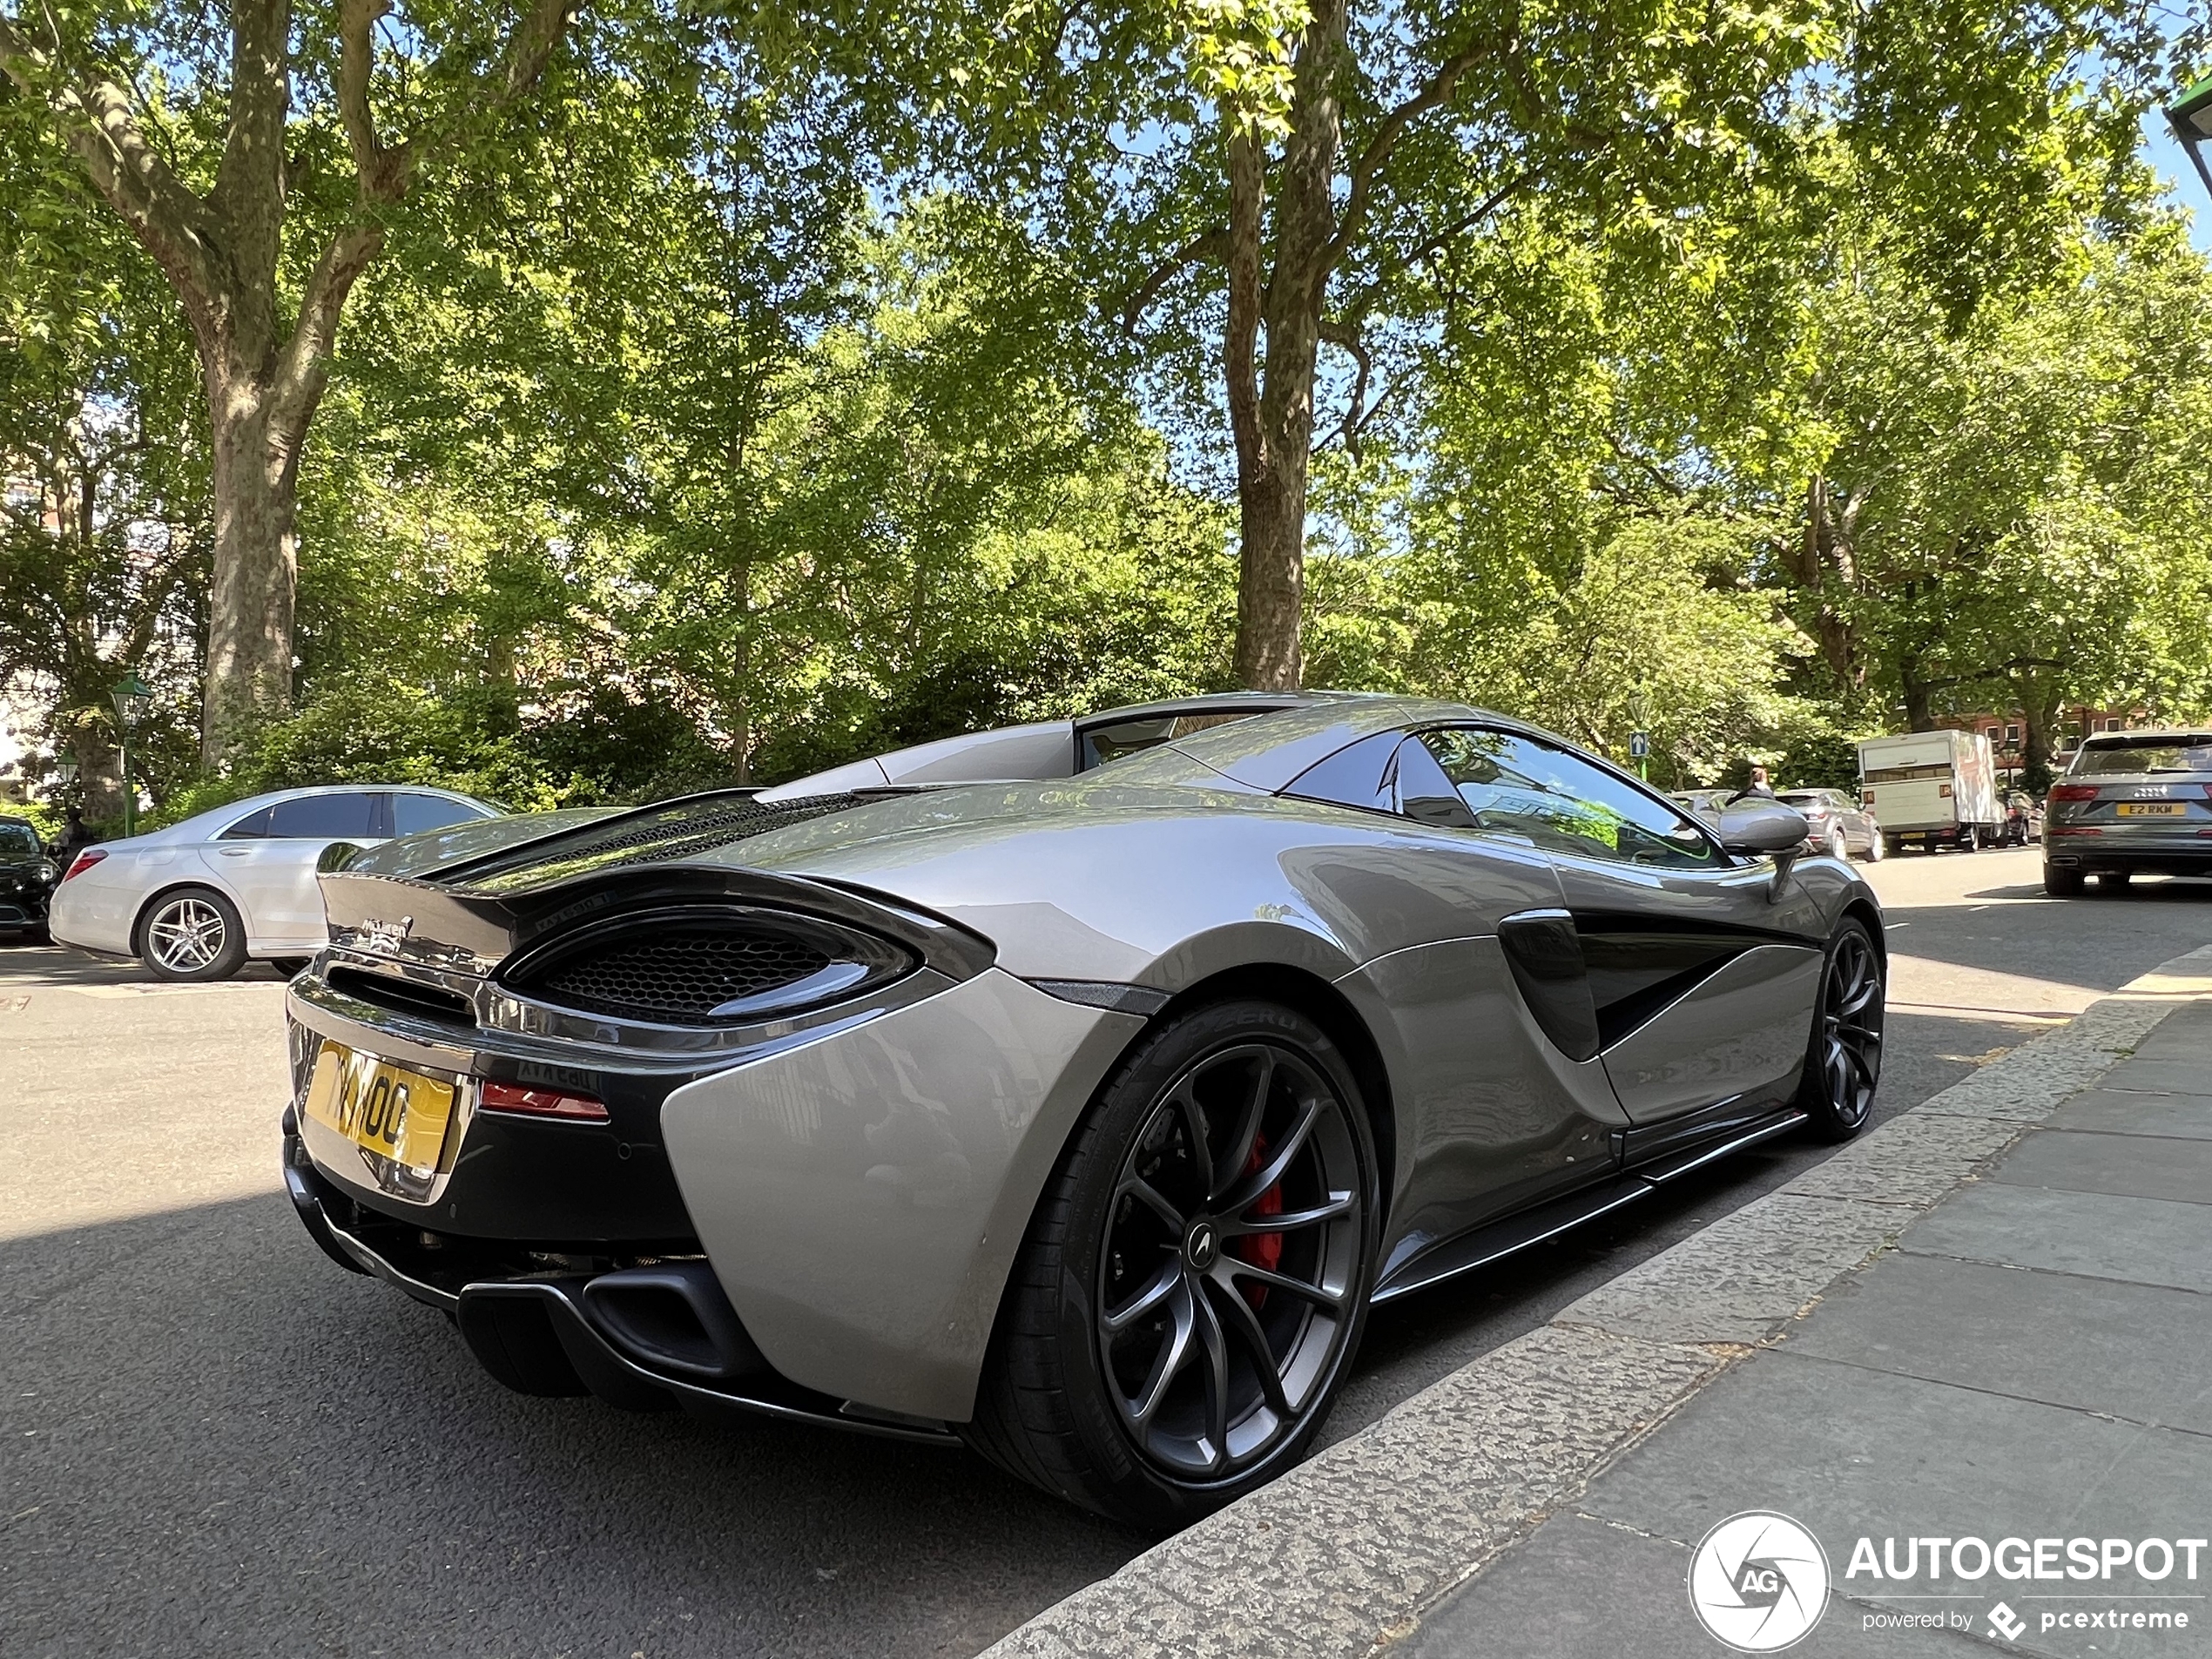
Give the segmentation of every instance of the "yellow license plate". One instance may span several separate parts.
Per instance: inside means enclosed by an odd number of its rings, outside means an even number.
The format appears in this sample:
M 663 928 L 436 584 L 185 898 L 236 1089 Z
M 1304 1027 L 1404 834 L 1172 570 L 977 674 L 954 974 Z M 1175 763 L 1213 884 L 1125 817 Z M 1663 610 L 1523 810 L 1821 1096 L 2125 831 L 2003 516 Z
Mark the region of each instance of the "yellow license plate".
M 416 1170 L 437 1169 L 455 1105 L 455 1086 L 326 1040 L 317 1055 L 305 1109 L 310 1116 L 368 1151 Z
M 2186 804 L 2178 803 L 2122 802 L 2116 806 L 2117 815 L 2136 817 L 2181 817 L 2186 814 Z

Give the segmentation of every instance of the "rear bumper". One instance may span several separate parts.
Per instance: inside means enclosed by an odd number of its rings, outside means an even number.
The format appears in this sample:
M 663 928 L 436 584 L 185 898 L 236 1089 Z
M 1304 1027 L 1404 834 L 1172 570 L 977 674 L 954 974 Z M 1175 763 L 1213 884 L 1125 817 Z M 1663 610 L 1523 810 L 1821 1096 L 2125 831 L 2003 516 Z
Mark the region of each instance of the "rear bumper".
M 1143 1019 L 1057 999 L 993 968 L 955 984 L 924 968 L 897 983 L 904 1001 L 718 1055 L 631 1053 L 365 1004 L 329 983 L 347 954 L 335 950 L 289 987 L 294 1098 L 287 1133 L 287 1181 L 308 1231 L 334 1259 L 456 1313 L 476 1285 L 564 1284 L 671 1260 L 702 1260 L 774 1376 L 807 1398 L 885 1420 L 954 1423 L 968 1420 L 1007 1272 L 1070 1127 Z M 376 1172 L 334 1130 L 300 1123 L 300 1109 L 324 1040 L 461 1083 L 483 1077 L 594 1095 L 610 1109 L 607 1123 L 554 1121 L 478 1109 L 461 1116 L 436 1188 L 418 1197 L 380 1189 Z
M 2052 868 L 2077 871 L 2086 874 L 2123 872 L 2190 876 L 2212 876 L 2212 840 L 2196 840 L 2188 842 L 2148 838 L 2137 840 L 2118 835 L 2052 835 L 2047 832 L 2044 840 L 2045 860 Z
M 475 1357 L 503 1384 L 528 1393 L 593 1393 L 628 1410 L 683 1409 L 700 1416 L 776 1417 L 926 1443 L 952 1445 L 957 1440 L 946 1426 L 876 1413 L 792 1385 L 766 1365 L 701 1258 L 694 1257 L 594 1271 L 583 1264 L 498 1260 L 482 1252 L 429 1248 L 419 1230 L 395 1230 L 349 1199 L 300 1150 L 292 1114 L 287 1113 L 284 1171 L 287 1194 L 309 1236 L 340 1266 L 378 1278 L 452 1316 Z

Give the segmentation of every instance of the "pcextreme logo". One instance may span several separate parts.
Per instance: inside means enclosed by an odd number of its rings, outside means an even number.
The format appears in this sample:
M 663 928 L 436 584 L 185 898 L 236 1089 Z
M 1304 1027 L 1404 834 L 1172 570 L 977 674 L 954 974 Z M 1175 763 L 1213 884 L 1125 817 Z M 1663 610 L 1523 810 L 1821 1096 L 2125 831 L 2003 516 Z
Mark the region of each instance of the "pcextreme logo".
M 1795 1644 L 1811 1630 L 1825 1608 L 1830 1589 L 1830 1571 L 1824 1550 L 1810 1531 L 1791 1518 L 1770 1512 L 1748 1511 L 1723 1520 L 1706 1534 L 1692 1556 L 1688 1588 L 1693 1611 L 1708 1632 L 1726 1646 L 1744 1653 L 1774 1653 Z

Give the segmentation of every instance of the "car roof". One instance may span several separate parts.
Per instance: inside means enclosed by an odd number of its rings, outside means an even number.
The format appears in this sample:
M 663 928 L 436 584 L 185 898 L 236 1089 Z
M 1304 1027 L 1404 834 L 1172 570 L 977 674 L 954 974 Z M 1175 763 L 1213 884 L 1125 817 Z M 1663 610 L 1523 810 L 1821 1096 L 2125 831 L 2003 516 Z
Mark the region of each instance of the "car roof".
M 2202 726 L 2136 729 L 2118 732 L 2091 733 L 2083 738 L 2083 746 L 2103 748 L 2167 745 L 2197 746 L 2212 745 L 2212 731 Z
M 1269 691 L 1248 690 L 1201 694 L 1120 706 L 1077 718 L 1074 723 L 1078 732 L 1127 721 L 1170 718 L 1180 715 L 1214 712 L 1268 713 L 1327 703 L 1373 698 L 1383 694 L 1327 690 Z
M 1217 725 L 1174 739 L 1145 755 L 1170 752 L 1235 782 L 1270 793 L 1278 792 L 1316 764 L 1364 737 L 1400 727 L 1481 722 L 1536 736 L 1549 736 L 1513 718 L 1444 700 L 1376 694 L 1326 699 L 1244 721 Z M 1135 777 L 1136 756 L 1112 764 L 1118 776 Z

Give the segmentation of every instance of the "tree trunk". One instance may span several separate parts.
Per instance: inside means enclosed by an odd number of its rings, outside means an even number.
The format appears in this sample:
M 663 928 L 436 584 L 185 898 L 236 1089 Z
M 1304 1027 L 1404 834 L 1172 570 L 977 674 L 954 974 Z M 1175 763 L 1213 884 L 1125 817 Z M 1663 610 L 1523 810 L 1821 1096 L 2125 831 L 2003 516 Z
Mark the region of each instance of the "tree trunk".
M 1303 552 L 1314 415 L 1316 371 L 1330 276 L 1341 254 L 1334 186 L 1342 146 L 1339 78 L 1345 45 L 1345 0 L 1318 0 L 1298 54 L 1289 137 L 1285 140 L 1274 215 L 1271 268 L 1262 277 L 1265 228 L 1265 140 L 1251 131 L 1233 137 L 1230 144 L 1229 318 L 1224 337 L 1224 373 L 1238 466 L 1242 542 L 1236 669 L 1240 684 L 1255 690 L 1295 690 L 1302 678 Z
M 1899 664 L 1899 683 L 1905 710 L 1908 732 L 1924 732 L 1935 729 L 1932 710 L 1934 685 L 1919 676 L 1916 661 L 1907 658 Z
M 1857 579 L 1851 539 L 1864 496 L 1855 491 L 1844 504 L 1840 523 L 1827 477 L 1816 473 L 1808 479 L 1804 526 L 1797 562 L 1797 579 L 1814 602 L 1813 632 L 1824 663 L 1844 687 L 1855 690 L 1865 679 L 1854 628 L 1838 602 L 1838 591 L 1848 591 Z
M 207 664 L 201 747 L 203 763 L 219 765 L 251 719 L 284 713 L 290 707 L 297 556 L 295 533 L 298 435 L 281 430 L 272 415 L 270 389 L 251 372 L 225 362 L 218 351 L 207 350 L 207 392 L 212 435 L 212 478 L 215 519 Z
M 2024 738 L 2020 777 L 2022 786 L 2039 793 L 2047 787 L 2051 773 L 2052 736 L 2062 712 L 2062 698 L 2054 683 L 2047 685 L 2041 676 L 2032 674 L 2022 677 L 2020 693 Z
M 108 734 L 100 725 L 87 723 L 74 725 L 67 738 L 68 752 L 78 765 L 84 817 L 91 823 L 119 819 L 124 807 L 118 752 Z
M 1248 464 L 1240 451 L 1238 484 L 1241 524 L 1241 550 L 1236 672 L 1240 685 L 1255 691 L 1298 689 L 1303 674 L 1301 629 L 1304 587 L 1303 544 L 1308 475 L 1308 458 L 1288 428 L 1279 426 L 1260 455 Z

